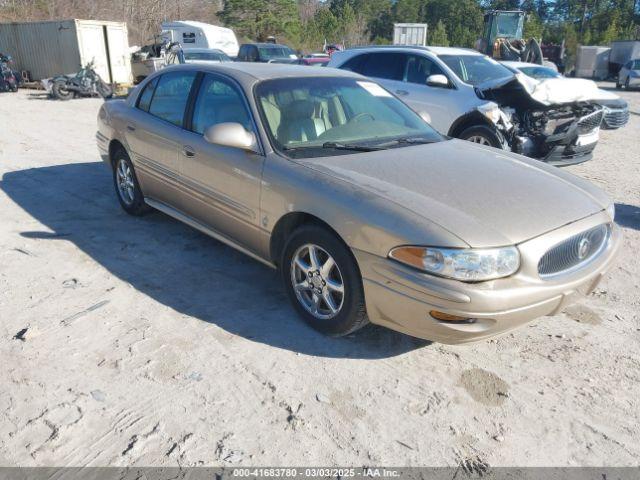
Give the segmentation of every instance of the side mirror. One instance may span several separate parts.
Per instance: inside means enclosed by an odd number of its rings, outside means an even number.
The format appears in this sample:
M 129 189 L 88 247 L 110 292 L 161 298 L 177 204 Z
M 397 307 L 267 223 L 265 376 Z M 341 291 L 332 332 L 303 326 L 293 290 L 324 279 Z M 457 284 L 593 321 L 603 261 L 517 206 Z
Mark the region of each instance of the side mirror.
M 426 122 L 430 124 L 431 122 L 431 117 L 429 113 L 423 110 L 417 112 L 420 117 Z
M 449 82 L 446 76 L 442 74 L 433 74 L 435 75 L 431 75 L 426 79 L 426 83 L 428 86 L 445 88 L 449 86 Z
M 204 134 L 204 139 L 208 142 L 212 144 L 236 148 L 251 152 L 258 153 L 257 139 L 254 133 L 246 130 L 241 124 L 232 122 L 213 125 L 205 129 Z

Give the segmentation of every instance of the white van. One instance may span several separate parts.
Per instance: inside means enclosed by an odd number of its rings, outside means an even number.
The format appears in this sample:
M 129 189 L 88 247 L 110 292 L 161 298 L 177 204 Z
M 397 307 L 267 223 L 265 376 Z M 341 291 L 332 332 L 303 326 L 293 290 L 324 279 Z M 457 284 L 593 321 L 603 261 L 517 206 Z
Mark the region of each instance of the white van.
M 162 37 L 172 42 L 179 42 L 183 49 L 198 48 L 220 49 L 226 54 L 231 57 L 237 57 L 239 46 L 235 33 L 231 29 L 195 21 L 173 21 L 161 23 Z

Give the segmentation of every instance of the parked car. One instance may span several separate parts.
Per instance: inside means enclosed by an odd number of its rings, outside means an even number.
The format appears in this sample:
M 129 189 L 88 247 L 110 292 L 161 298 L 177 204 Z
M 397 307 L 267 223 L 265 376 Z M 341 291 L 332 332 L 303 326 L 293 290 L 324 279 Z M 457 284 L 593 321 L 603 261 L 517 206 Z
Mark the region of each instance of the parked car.
M 319 54 L 312 54 L 306 55 L 299 59 L 298 63 L 302 65 L 313 66 L 325 66 L 329 63 L 330 57 L 328 54 L 323 54 L 317 53 Z
M 428 111 L 433 126 L 441 133 L 458 138 L 523 154 L 556 165 L 574 164 L 590 159 L 597 142 L 603 112 L 600 106 L 581 101 L 574 101 L 569 97 L 557 103 L 552 91 L 541 89 L 537 92 L 534 85 L 523 84 L 520 77 L 496 61 L 473 50 L 443 47 L 362 47 L 334 53 L 328 66 L 356 72 L 377 80 L 388 90 L 394 93 L 416 111 Z
M 289 47 L 285 45 L 269 43 L 250 43 L 246 44 L 241 44 L 236 61 L 243 62 L 258 62 L 267 63 L 277 61 L 288 60 L 288 62 L 292 63 L 298 60 L 298 57 L 294 51 Z
M 546 81 L 550 79 L 562 79 L 567 82 L 568 88 L 582 89 L 585 93 L 585 97 L 590 101 L 603 107 L 604 111 L 603 121 L 601 127 L 607 129 L 617 129 L 627 124 L 630 114 L 627 102 L 612 92 L 599 88 L 596 83 L 591 80 L 585 79 L 566 78 L 555 70 L 545 66 L 523 62 L 508 62 L 506 61 L 501 63 L 516 72 L 520 72 L 534 79 L 541 81 Z
M 153 207 L 279 270 L 292 305 L 311 326 L 330 335 L 345 335 L 371 322 L 413 335 L 446 343 L 463 343 L 499 334 L 535 318 L 560 311 L 579 294 L 591 292 L 610 266 L 619 241 L 611 200 L 591 183 L 532 159 L 440 135 L 416 113 L 376 83 L 354 73 L 286 65 L 223 63 L 215 65 L 178 65 L 152 74 L 125 99 L 106 102 L 99 111 L 97 141 L 101 156 L 112 171 L 117 198 L 126 213 L 139 216 Z M 262 288 L 247 278 L 251 289 Z
M 618 77 L 616 83 L 616 87 L 621 88 L 623 84 L 627 89 L 640 87 L 640 59 L 635 59 L 629 61 L 623 65 L 618 74 Z
M 232 60 L 221 50 L 217 49 L 195 48 L 188 49 L 184 49 L 183 52 L 185 63 L 216 63 L 229 62 Z

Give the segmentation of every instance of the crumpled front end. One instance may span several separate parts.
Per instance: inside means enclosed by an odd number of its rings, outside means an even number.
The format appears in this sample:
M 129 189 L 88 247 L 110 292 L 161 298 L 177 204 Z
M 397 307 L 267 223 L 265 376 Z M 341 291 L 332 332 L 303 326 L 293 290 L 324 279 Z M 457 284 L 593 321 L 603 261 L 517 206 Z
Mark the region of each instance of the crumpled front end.
M 555 104 L 542 100 L 550 98 L 548 95 L 543 98 L 538 90 L 533 90 L 519 75 L 513 78 L 489 85 L 480 86 L 476 90 L 477 95 L 498 105 L 503 120 L 494 123 L 495 128 L 503 135 L 512 151 L 556 165 L 568 165 L 583 162 L 590 159 L 599 138 L 599 130 L 603 120 L 604 108 L 596 103 L 579 100 Z M 563 100 L 572 100 L 565 92 Z M 582 98 L 578 93 L 576 98 Z

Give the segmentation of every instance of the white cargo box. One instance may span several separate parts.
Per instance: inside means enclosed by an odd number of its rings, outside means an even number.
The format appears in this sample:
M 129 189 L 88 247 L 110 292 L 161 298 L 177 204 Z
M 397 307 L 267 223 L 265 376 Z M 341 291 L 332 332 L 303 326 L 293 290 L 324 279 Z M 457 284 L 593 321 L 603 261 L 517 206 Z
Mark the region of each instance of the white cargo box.
M 16 70 L 28 70 L 34 80 L 40 80 L 60 74 L 68 74 L 76 72 L 90 61 L 94 62 L 97 73 L 108 83 L 131 83 L 131 73 L 127 23 L 116 22 L 72 19 L 72 20 L 18 23 L 0 23 L 0 45 L 3 53 L 13 56 Z
M 222 50 L 226 54 L 231 57 L 237 57 L 239 46 L 237 39 L 233 30 L 227 28 L 195 21 L 173 21 L 171 22 L 165 22 L 161 24 L 163 38 L 169 41 L 180 43 L 183 49 L 196 48 L 205 48 Z
M 612 48 L 600 46 L 580 46 L 577 51 L 576 66 L 576 76 L 582 78 L 606 79 L 609 75 L 609 55 Z
M 427 39 L 427 31 L 428 27 L 427 24 L 421 23 L 396 23 L 394 26 L 393 45 L 414 45 L 425 46 Z

